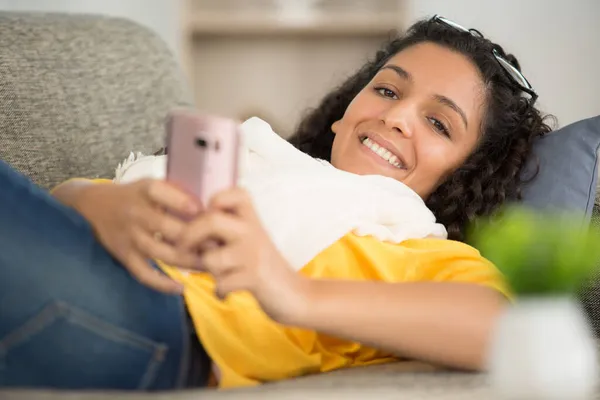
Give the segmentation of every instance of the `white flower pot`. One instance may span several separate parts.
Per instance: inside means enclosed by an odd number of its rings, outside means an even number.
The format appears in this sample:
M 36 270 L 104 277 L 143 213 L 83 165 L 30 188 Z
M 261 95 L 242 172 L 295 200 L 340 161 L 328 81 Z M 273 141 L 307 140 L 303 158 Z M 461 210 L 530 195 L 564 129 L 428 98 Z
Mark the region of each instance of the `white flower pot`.
M 515 400 L 586 400 L 592 398 L 597 385 L 599 371 L 596 344 L 590 328 L 577 302 L 568 297 L 522 298 L 500 318 L 493 335 L 488 361 L 490 383 L 493 389 L 502 399 Z

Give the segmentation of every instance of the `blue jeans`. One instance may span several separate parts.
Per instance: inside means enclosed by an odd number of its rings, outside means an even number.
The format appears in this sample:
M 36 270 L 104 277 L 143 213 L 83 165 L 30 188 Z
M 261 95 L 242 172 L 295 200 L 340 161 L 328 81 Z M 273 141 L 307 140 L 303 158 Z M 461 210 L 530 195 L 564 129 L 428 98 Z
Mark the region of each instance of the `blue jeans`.
M 190 349 L 192 338 L 182 297 L 158 293 L 138 283 L 97 241 L 89 224 L 80 214 L 58 202 L 50 195 L 0 161 L 0 387 L 27 387 L 31 388 L 157 390 L 177 388 L 186 385 L 190 366 Z

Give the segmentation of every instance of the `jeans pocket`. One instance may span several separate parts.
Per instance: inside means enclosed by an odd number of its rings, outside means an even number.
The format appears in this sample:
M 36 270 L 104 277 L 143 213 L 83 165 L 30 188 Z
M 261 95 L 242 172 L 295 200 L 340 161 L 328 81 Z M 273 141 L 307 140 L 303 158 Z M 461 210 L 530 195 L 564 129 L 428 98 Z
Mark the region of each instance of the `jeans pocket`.
M 53 302 L 25 323 L 9 332 L 5 337 L 0 339 L 0 386 L 13 387 L 94 388 L 140 390 L 147 389 L 151 387 L 168 352 L 168 346 L 163 343 L 158 343 L 132 331 L 119 327 L 63 302 Z

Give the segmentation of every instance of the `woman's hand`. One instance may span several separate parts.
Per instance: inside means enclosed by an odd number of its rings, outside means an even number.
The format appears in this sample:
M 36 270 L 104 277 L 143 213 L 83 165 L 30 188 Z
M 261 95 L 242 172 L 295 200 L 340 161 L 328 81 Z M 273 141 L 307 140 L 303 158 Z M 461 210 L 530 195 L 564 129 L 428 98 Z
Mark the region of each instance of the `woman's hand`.
M 262 226 L 252 204 L 249 196 L 244 190 L 237 188 L 216 195 L 212 200 L 207 212 L 199 217 L 188 226 L 180 242 L 183 251 L 201 251 L 201 268 L 213 275 L 217 286 L 217 296 L 223 298 L 232 292 L 246 290 L 252 293 L 266 313 L 275 320 L 282 323 L 294 320 L 295 315 L 304 311 L 308 280 L 294 271 L 279 252 Z M 218 243 L 206 247 L 206 243 Z
M 167 277 L 149 264 L 149 260 L 160 260 L 170 265 L 185 268 L 193 268 L 198 265 L 198 257 L 196 253 L 182 251 L 175 246 L 186 228 L 186 223 L 175 215 L 192 218 L 197 215 L 199 209 L 194 199 L 165 181 L 143 180 L 129 184 L 86 184 L 85 188 L 81 188 L 76 202 L 72 205 L 91 223 L 99 240 L 114 257 L 122 263 L 137 280 L 146 285 L 159 291 L 173 293 L 181 292 L 180 285 Z

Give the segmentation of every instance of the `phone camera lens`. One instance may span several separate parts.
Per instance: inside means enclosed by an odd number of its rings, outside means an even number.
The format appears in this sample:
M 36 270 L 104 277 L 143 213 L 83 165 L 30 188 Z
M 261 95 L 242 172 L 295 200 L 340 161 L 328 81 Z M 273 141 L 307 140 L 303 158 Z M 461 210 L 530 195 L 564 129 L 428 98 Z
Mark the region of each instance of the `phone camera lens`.
M 197 139 L 196 144 L 200 147 L 205 148 L 207 147 L 207 143 L 206 140 L 199 138 L 201 139 Z

